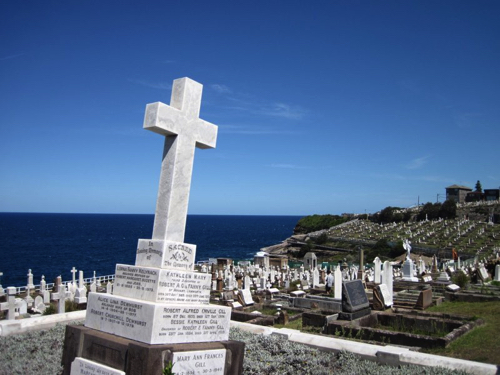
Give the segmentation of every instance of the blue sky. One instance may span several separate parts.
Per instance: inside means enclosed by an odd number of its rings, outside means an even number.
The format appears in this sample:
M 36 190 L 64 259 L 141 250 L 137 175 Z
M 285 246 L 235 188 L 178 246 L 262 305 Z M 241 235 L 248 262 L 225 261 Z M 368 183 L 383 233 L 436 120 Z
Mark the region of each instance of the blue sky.
M 51 212 L 154 213 L 164 137 L 142 129 L 145 105 L 157 101 L 169 103 L 172 80 L 186 76 L 204 84 L 201 118 L 219 126 L 217 149 L 196 151 L 189 214 L 268 214 L 301 215 L 318 213 L 373 212 L 390 205 L 404 207 L 434 200 L 452 183 L 472 187 L 479 178 L 484 188 L 499 188 L 500 180 L 498 157 L 500 106 L 500 2 L 494 1 L 162 1 L 156 2 L 102 1 L 70 2 L 40 1 L 0 2 L 0 211 Z

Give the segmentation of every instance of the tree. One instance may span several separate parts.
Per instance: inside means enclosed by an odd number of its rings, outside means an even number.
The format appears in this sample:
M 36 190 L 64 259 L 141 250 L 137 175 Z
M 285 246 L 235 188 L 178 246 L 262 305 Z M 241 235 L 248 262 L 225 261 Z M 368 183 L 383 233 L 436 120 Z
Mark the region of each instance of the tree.
M 444 202 L 441 207 L 439 214 L 440 217 L 444 219 L 454 219 L 456 216 L 457 207 L 456 206 L 456 202 L 453 200 L 449 199 Z
M 476 191 L 478 192 L 482 192 L 482 186 L 479 180 L 478 180 L 475 186 Z

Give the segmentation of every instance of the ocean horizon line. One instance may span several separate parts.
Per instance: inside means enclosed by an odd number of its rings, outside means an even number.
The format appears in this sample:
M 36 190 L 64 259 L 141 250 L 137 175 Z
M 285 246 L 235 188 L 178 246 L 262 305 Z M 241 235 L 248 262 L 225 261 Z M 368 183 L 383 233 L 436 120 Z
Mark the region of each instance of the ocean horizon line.
M 0 211 L 0 214 L 44 214 L 77 215 L 135 215 L 154 216 L 154 213 L 111 213 L 89 212 L 45 212 L 23 211 Z M 194 214 L 188 213 L 187 216 L 234 216 L 267 217 L 303 217 L 309 215 L 285 214 Z

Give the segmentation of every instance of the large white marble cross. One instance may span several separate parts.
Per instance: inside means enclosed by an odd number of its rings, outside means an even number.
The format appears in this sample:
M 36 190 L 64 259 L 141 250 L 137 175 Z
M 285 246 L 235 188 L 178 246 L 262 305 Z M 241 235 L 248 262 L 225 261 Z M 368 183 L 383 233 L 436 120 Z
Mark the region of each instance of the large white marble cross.
M 202 148 L 215 148 L 218 127 L 199 118 L 202 92 L 202 85 L 188 78 L 174 80 L 172 91 L 170 106 L 159 102 L 147 104 L 143 128 L 165 136 L 165 140 L 157 201 L 152 239 L 183 242 L 184 239 L 195 147 Z

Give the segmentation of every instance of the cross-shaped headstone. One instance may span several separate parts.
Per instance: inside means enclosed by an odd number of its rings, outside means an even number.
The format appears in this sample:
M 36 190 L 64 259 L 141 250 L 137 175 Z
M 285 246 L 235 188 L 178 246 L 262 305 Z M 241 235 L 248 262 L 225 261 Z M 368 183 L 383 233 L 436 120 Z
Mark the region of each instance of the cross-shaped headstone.
M 72 267 L 71 271 L 70 271 L 72 274 L 72 283 L 76 285 L 76 273 L 77 271 L 75 267 Z
M 8 287 L 6 288 L 8 297 L 7 296 L 7 301 L 8 302 L 0 303 L 0 311 L 7 311 L 7 320 L 11 320 L 15 319 L 15 315 L 16 297 L 15 299 L 16 292 L 16 288 L 14 287 Z
M 184 242 L 184 237 L 187 214 L 195 147 L 202 148 L 215 148 L 218 127 L 199 118 L 202 92 L 202 85 L 188 78 L 174 80 L 172 91 L 170 106 L 158 102 L 147 105 L 143 128 L 165 136 L 163 156 L 152 239 Z
M 57 293 L 52 293 L 51 296 L 52 300 L 54 300 L 58 301 L 58 313 L 61 314 L 65 313 L 66 288 L 65 287 L 63 283 L 62 285 L 61 277 L 59 276 L 56 283 L 57 285 Z

